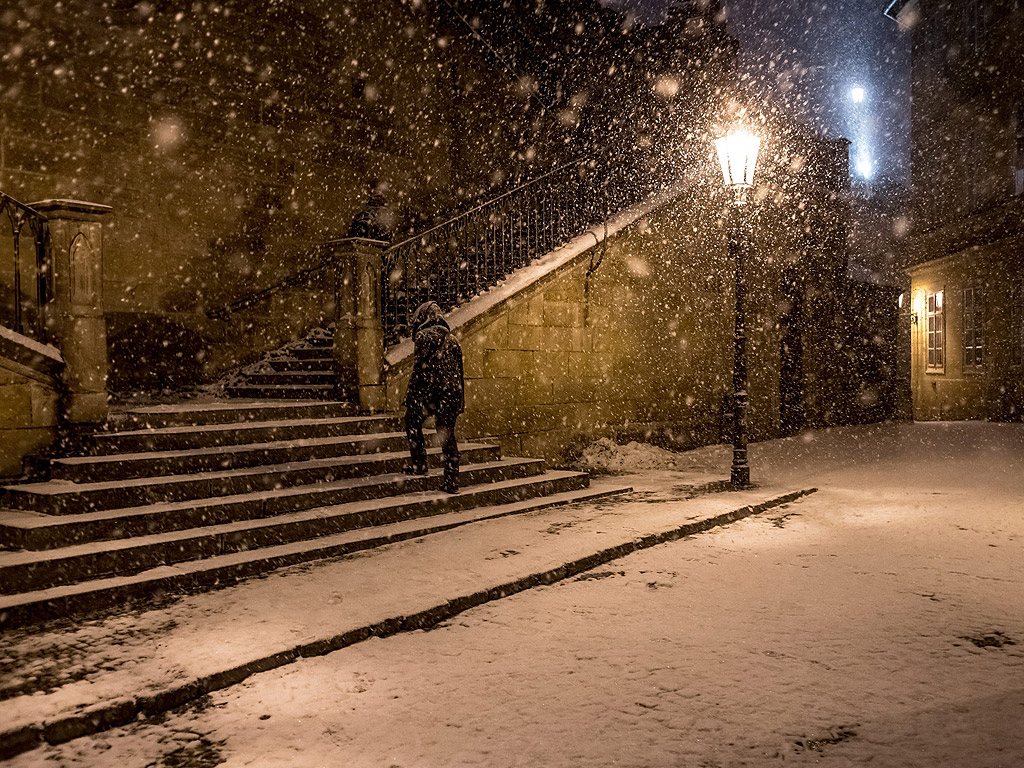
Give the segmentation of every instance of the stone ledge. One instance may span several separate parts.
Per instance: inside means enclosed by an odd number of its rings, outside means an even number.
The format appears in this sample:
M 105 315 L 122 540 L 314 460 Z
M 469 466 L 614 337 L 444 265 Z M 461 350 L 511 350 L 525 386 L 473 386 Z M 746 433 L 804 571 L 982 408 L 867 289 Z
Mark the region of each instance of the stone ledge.
M 0 325 L 0 364 L 5 364 L 17 373 L 40 382 L 56 386 L 57 379 L 65 363 L 60 351 L 54 345 L 42 343 Z

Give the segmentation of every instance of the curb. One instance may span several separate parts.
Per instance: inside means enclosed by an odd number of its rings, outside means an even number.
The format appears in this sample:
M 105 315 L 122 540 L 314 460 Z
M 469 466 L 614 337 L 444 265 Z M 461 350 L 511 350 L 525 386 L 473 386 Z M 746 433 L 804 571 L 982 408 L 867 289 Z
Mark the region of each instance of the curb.
M 407 616 L 394 617 L 323 639 L 299 645 L 226 670 L 203 676 L 151 694 L 102 702 L 76 713 L 10 730 L 0 731 L 0 760 L 9 758 L 45 743 L 53 745 L 121 726 L 175 709 L 212 692 L 228 688 L 255 674 L 279 668 L 300 659 L 321 656 L 345 648 L 373 637 L 387 637 L 403 632 L 429 629 L 450 618 L 472 608 L 540 586 L 553 584 L 635 552 L 711 530 L 799 499 L 816 492 L 817 487 L 793 492 L 655 534 L 650 534 L 608 548 L 548 570 L 524 576 L 507 583 L 455 598 Z

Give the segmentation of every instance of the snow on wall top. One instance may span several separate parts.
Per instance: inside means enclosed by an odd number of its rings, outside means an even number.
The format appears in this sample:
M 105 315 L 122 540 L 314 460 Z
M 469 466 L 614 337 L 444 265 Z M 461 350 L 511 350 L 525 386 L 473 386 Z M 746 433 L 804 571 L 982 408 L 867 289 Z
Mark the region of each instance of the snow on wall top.
M 512 273 L 508 278 L 447 313 L 444 317 L 453 331 L 466 326 L 488 311 L 562 267 L 651 212 L 674 199 L 688 186 L 688 182 L 683 181 L 650 197 L 645 201 L 626 209 L 612 217 L 608 221 L 591 227 L 562 246 L 542 256 L 530 264 Z M 405 338 L 386 353 L 385 358 L 387 366 L 394 367 L 412 356 L 414 349 L 412 338 Z
M 0 325 L 0 337 L 15 344 L 26 348 L 31 351 L 55 362 L 63 364 L 64 360 L 60 352 L 55 346 L 48 344 L 44 344 Z

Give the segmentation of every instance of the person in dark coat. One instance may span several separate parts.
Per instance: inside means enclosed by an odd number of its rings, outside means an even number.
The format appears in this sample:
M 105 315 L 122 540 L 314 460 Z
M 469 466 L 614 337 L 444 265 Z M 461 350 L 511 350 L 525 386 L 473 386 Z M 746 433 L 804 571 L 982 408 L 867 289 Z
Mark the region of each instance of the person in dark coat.
M 420 305 L 411 318 L 414 344 L 414 364 L 406 395 L 406 434 L 409 442 L 411 458 L 404 470 L 406 474 L 427 474 L 427 455 L 422 428 L 425 420 L 432 415 L 435 419 L 435 427 L 440 438 L 443 457 L 444 474 L 441 489 L 450 493 L 458 493 L 460 456 L 455 433 L 456 418 L 465 410 L 463 357 L 460 344 L 451 332 L 438 304 L 431 301 Z

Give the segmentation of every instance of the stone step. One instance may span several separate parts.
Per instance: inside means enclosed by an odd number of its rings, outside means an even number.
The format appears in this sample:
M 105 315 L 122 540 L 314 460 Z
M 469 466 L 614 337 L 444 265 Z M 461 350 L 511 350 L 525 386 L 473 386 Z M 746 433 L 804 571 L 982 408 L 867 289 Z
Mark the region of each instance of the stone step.
M 79 483 L 129 479 L 212 471 L 354 454 L 401 450 L 408 444 L 404 432 L 389 432 L 267 441 L 267 442 L 173 450 L 57 458 L 50 461 L 51 477 Z
M 227 387 L 225 392 L 231 397 L 269 399 L 318 399 L 329 400 L 335 397 L 337 388 L 332 384 L 277 384 L 275 385 L 242 385 Z
M 173 404 L 113 409 L 107 422 L 111 430 L 156 428 L 185 425 L 199 425 L 281 420 L 296 418 L 327 418 L 356 415 L 358 409 L 353 403 L 336 401 L 332 402 L 303 400 L 273 402 L 257 399 L 246 402 L 240 399 L 234 399 L 205 403 L 186 402 Z
M 320 347 L 333 348 L 333 335 L 329 336 L 310 336 L 305 339 L 306 343 L 314 347 Z
M 399 474 L 331 484 L 331 488 L 316 487 L 317 495 L 304 498 L 282 493 L 267 496 L 262 515 L 253 515 L 253 503 L 265 500 L 251 497 L 223 499 L 224 504 L 206 520 L 202 510 L 175 505 L 155 505 L 158 509 L 122 510 L 125 517 L 147 518 L 155 529 L 140 535 L 106 539 L 42 551 L 0 552 L 0 593 L 7 594 L 39 590 L 115 574 L 124 574 L 235 551 L 289 542 L 381 523 L 435 514 L 436 500 L 424 504 L 423 495 L 435 494 L 443 476 L 439 469 L 426 477 L 409 477 Z M 459 476 L 468 499 L 476 503 L 491 503 L 488 489 L 506 486 L 502 499 L 509 495 L 526 498 L 539 494 L 535 484 L 546 482 L 542 460 L 506 460 L 464 467 Z M 195 525 L 174 525 L 183 512 Z
M 333 386 L 337 378 L 333 370 L 307 370 L 303 371 L 289 371 L 285 372 L 277 371 L 247 374 L 246 378 L 249 384 L 257 386 L 302 385 L 319 385 L 328 384 Z
M 404 428 L 400 417 L 393 414 L 384 415 L 289 419 L 205 425 L 186 425 L 113 432 L 99 432 L 88 437 L 83 443 L 84 450 L 91 455 L 148 451 L 163 451 L 301 438 L 335 436 L 376 432 L 393 432 Z
M 404 444 L 401 449 L 371 454 L 356 454 L 208 472 L 86 483 L 73 483 L 62 479 L 5 487 L 0 502 L 7 509 L 46 515 L 68 515 L 155 503 L 181 501 L 327 482 L 399 471 L 408 459 L 408 452 Z M 495 461 L 501 454 L 497 445 L 466 443 L 459 446 L 464 462 Z M 427 455 L 434 464 L 440 463 L 438 450 L 430 448 Z
M 427 455 L 432 471 L 429 476 L 406 476 L 400 472 L 405 460 L 388 462 L 390 472 L 361 475 L 322 482 L 174 501 L 156 501 L 75 514 L 55 516 L 17 510 L 0 510 L 0 545 L 7 549 L 44 550 L 72 546 L 94 541 L 109 540 L 263 517 L 317 507 L 432 488 L 440 482 L 440 450 L 434 449 Z M 496 450 L 478 449 L 465 450 L 463 475 L 465 484 L 542 473 L 544 461 L 535 459 L 498 459 Z
M 323 537 L 210 557 L 205 559 L 158 567 L 129 576 L 119 576 L 12 595 L 0 596 L 0 628 L 6 629 L 141 601 L 156 595 L 230 585 L 240 579 L 289 565 L 352 553 L 484 520 L 598 498 L 630 490 L 625 488 L 595 492 L 588 489 L 584 480 L 579 490 L 555 491 L 560 476 L 573 473 L 550 472 L 545 477 L 548 483 L 556 482 L 549 495 L 480 507 L 467 503 L 471 488 L 455 497 L 440 492 L 419 494 L 420 502 L 435 505 L 437 515 L 443 515 L 435 525 L 429 517 L 348 531 Z
M 274 370 L 282 372 L 303 371 L 334 371 L 334 361 L 332 357 L 299 359 L 288 357 L 269 359 L 268 363 Z
M 331 357 L 331 353 L 328 351 L 331 347 L 321 346 L 311 346 L 303 348 L 295 348 L 288 350 L 287 355 L 295 359 L 321 359 Z

